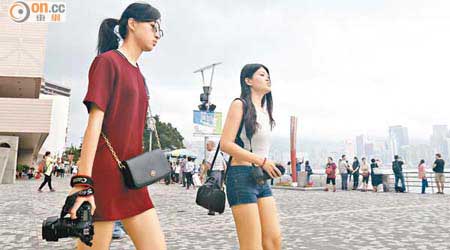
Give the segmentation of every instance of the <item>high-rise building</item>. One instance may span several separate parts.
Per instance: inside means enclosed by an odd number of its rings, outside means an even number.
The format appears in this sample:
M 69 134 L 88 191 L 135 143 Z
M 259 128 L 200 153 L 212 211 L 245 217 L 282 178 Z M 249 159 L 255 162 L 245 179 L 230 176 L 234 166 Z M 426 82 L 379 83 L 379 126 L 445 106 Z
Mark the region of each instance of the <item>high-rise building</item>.
M 48 23 L 17 23 L 11 20 L 7 10 L 12 1 L 0 1 L 0 25 L 1 29 L 0 38 L 0 131 L 0 183 L 13 183 L 15 179 L 16 165 L 21 164 L 32 166 L 36 159 L 41 148 L 49 133 L 51 124 L 52 100 L 40 99 L 40 89 L 44 82 L 43 72 L 45 55 Z
M 407 128 L 400 125 L 396 125 L 398 126 L 393 126 L 389 127 L 389 131 L 390 151 L 392 155 L 392 157 L 400 153 L 400 149 L 404 146 L 405 146 L 409 145 L 409 141 L 408 130 Z
M 446 125 L 433 125 L 433 133 L 430 139 L 430 143 L 435 153 L 441 153 L 444 159 L 448 159 L 449 157 L 449 147 L 447 141 L 449 137 L 449 133 L 448 126 Z
M 345 140 L 344 153 L 347 157 L 347 159 L 350 159 L 350 157 L 354 157 L 355 155 L 355 148 L 354 144 L 352 140 L 348 139 L 349 140 Z
M 374 157 L 375 153 L 375 150 L 374 143 L 365 143 L 364 147 L 365 155 L 368 160 L 370 160 L 370 158 Z
M 365 143 L 365 139 L 364 135 L 360 135 L 356 137 L 356 154 L 360 159 L 364 154 L 365 152 L 364 147 Z

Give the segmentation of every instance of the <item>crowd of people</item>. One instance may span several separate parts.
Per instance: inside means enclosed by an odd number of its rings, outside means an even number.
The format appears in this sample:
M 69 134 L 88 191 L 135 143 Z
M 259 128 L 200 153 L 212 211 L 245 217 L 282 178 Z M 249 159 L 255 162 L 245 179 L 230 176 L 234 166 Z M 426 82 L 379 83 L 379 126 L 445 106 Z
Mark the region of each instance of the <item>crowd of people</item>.
M 372 191 L 377 192 L 386 187 L 383 184 L 383 162 L 379 159 L 373 158 L 369 160 L 363 156 L 360 160 L 357 156 L 350 162 L 346 155 L 341 155 L 336 164 L 332 157 L 328 157 L 325 169 L 326 179 L 326 184 L 325 191 L 336 191 L 336 177 L 340 176 L 340 184 L 342 191 L 353 190 L 359 190 L 363 192 L 368 192 L 370 183 Z M 176 183 L 187 189 L 194 189 L 203 183 L 208 176 L 214 177 L 218 182 L 221 185 L 227 164 L 221 152 L 214 166 L 214 171 L 209 172 L 214 154 L 215 145 L 214 141 L 208 141 L 206 146 L 207 148 L 207 153 L 204 160 L 200 163 L 195 163 L 195 158 L 191 157 L 182 156 L 171 162 L 172 171 L 171 175 L 166 178 L 165 183 L 170 184 Z M 428 179 L 430 170 L 434 173 L 434 177 L 437 189 L 437 194 L 443 194 L 445 178 L 444 172 L 445 162 L 442 158 L 442 155 L 438 153 L 430 169 L 423 158 L 417 165 L 417 177 L 421 183 L 421 193 L 425 194 L 429 183 Z M 407 191 L 405 180 L 404 167 L 405 163 L 400 156 L 395 155 L 392 164 L 392 171 L 394 178 L 394 186 L 395 192 L 403 193 Z M 297 174 L 301 172 L 303 166 L 306 173 L 306 186 L 313 186 L 312 177 L 313 171 L 309 161 L 297 160 L 296 167 Z M 288 162 L 288 166 L 292 163 Z M 271 181 L 273 186 L 273 178 Z
M 332 157 L 328 157 L 325 173 L 327 177 L 325 191 L 331 191 L 336 192 L 336 177 L 339 173 L 341 181 L 341 189 L 345 191 L 349 189 L 349 183 L 353 191 L 359 189 L 364 192 L 368 191 L 369 179 L 374 192 L 379 191 L 383 181 L 382 162 L 378 159 L 373 158 L 369 161 L 364 157 L 359 160 L 358 157 L 354 157 L 351 163 L 348 161 L 346 155 L 342 155 L 337 164 L 334 161 Z M 404 168 L 405 163 L 400 156 L 395 155 L 392 164 L 392 170 L 394 177 L 394 184 L 395 192 L 405 193 L 406 191 Z M 444 172 L 445 162 L 442 158 L 442 154 L 438 153 L 435 156 L 435 160 L 430 168 L 433 171 L 438 194 L 444 194 L 444 189 L 445 177 Z M 425 195 L 428 184 L 428 177 L 427 175 L 429 168 L 423 158 L 417 165 L 418 178 L 421 182 L 421 193 Z M 362 181 L 361 186 L 360 181 Z
M 50 175 L 55 177 L 64 178 L 68 175 L 71 176 L 77 174 L 78 168 L 75 164 L 72 164 L 65 162 L 60 158 L 55 158 L 50 155 L 46 158 L 44 154 L 44 159 L 39 160 L 36 167 L 32 166 L 33 167 L 24 167 L 16 170 L 16 178 L 19 179 L 27 178 L 28 179 L 40 179 L 44 173 L 44 168 L 49 171 L 51 170 Z M 47 165 L 47 160 L 48 158 L 48 168 Z
M 38 189 L 39 192 L 42 192 L 42 188 L 47 184 L 52 193 L 56 190 L 51 186 L 52 176 L 61 178 L 65 178 L 67 172 L 71 176 L 76 175 L 78 171 L 78 167 L 74 164 L 65 164 L 60 157 L 56 159 L 51 156 L 51 152 L 47 151 L 44 155 L 42 160 L 38 164 L 38 166 L 35 172 L 35 175 L 40 176 L 41 174 L 44 176 L 44 180 Z

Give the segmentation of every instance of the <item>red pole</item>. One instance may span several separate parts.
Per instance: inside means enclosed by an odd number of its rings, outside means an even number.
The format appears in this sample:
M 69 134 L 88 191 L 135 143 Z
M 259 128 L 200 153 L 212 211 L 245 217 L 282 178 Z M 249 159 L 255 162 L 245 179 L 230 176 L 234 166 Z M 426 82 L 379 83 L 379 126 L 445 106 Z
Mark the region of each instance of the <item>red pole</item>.
M 293 183 L 296 183 L 297 181 L 296 160 L 296 144 L 297 124 L 297 117 L 293 116 L 291 116 L 290 125 L 290 143 L 291 157 L 291 161 L 292 177 Z

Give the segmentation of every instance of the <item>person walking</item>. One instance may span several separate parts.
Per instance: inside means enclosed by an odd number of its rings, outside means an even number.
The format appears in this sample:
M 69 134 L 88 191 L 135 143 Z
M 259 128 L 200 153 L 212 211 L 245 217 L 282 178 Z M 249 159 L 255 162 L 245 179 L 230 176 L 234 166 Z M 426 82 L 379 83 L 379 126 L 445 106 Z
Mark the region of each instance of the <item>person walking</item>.
M 126 8 L 119 19 L 107 18 L 101 23 L 98 38 L 98 54 L 92 63 L 89 72 L 89 81 L 87 93 L 83 101 L 89 114 L 88 122 L 82 145 L 78 175 L 71 178 L 73 182 L 81 177 L 92 182 L 91 188 L 96 190 L 93 195 L 76 197 L 76 201 L 69 213 L 72 220 L 76 218 L 76 212 L 82 203 L 87 202 L 91 204 L 94 221 L 95 233 L 92 240 L 93 246 L 89 247 L 80 241 L 77 242 L 77 249 L 109 249 L 115 221 L 121 220 L 136 249 L 143 250 L 162 250 L 167 248 L 164 237 L 154 205 L 149 195 L 147 187 L 139 189 L 130 189 L 124 184 L 122 174 L 111 152 L 107 146 L 106 137 L 116 152 L 119 159 L 125 160 L 141 154 L 143 149 L 142 142 L 144 127 L 147 115 L 149 94 L 145 81 L 137 62 L 143 52 L 154 50 L 162 35 L 159 22 L 161 15 L 157 9 L 146 3 L 132 3 Z M 75 195 L 87 187 L 82 185 L 74 185 L 68 195 Z M 119 47 L 120 38 L 115 31 L 116 27 L 123 41 Z
M 240 250 L 259 250 L 266 249 L 277 250 L 281 249 L 281 233 L 276 203 L 267 181 L 259 181 L 264 170 L 272 178 L 281 177 L 281 172 L 275 167 L 275 162 L 269 159 L 270 143 L 270 135 L 275 122 L 272 115 L 273 105 L 270 76 L 268 68 L 261 64 L 248 64 L 243 67 L 240 74 L 241 98 L 233 101 L 227 115 L 220 144 L 221 150 L 231 156 L 230 165 L 227 172 L 226 183 L 227 200 L 231 208 L 238 236 Z
M 178 159 L 175 163 L 174 172 L 174 182 L 178 184 L 180 180 L 180 163 Z
M 444 194 L 444 189 L 445 177 L 444 172 L 445 162 L 442 158 L 442 155 L 439 153 L 438 152 L 435 156 L 436 159 L 433 165 L 433 170 L 435 174 L 435 179 L 438 191 L 437 194 Z
M 206 147 L 207 151 L 205 159 L 206 158 L 205 164 L 206 168 L 203 168 L 202 171 L 203 171 L 201 175 L 203 177 L 205 173 L 209 173 L 208 177 L 213 177 L 217 185 L 222 186 L 224 174 L 227 168 L 225 158 L 224 160 L 222 152 L 218 152 L 214 166 L 211 166 L 212 162 L 214 159 L 216 146 L 214 141 L 210 140 L 209 140 L 206 145 Z M 215 214 L 216 213 L 210 210 L 208 213 L 208 215 L 214 216 Z
M 53 189 L 51 182 L 52 180 L 52 173 L 53 169 L 52 167 L 53 163 L 50 154 L 51 156 L 51 152 L 47 151 L 44 156 L 43 158 L 45 162 L 43 173 L 44 173 L 44 180 L 38 189 L 39 192 L 42 192 L 42 188 L 48 183 L 48 186 L 51 192 L 55 192 L 57 190 Z
M 186 180 L 186 189 L 189 190 L 191 185 L 192 185 L 194 190 L 195 190 L 195 186 L 193 180 L 193 176 L 195 168 L 195 164 L 193 158 L 189 156 L 187 159 L 185 170 Z
M 58 165 L 59 165 L 59 167 L 60 177 L 63 178 L 65 177 L 65 166 L 61 158 L 61 160 Z
M 180 168 L 181 180 L 181 184 L 180 184 L 182 187 L 186 187 L 186 180 L 187 180 L 185 172 L 186 172 L 186 162 L 187 164 L 186 157 L 184 156 L 182 156 L 180 160 Z

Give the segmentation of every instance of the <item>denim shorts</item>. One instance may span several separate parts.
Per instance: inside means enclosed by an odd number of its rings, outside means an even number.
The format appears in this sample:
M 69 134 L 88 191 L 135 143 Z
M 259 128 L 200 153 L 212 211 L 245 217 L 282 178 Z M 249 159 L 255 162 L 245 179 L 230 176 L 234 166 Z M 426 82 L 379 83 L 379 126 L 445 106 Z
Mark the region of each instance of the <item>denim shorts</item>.
M 272 196 L 272 192 L 270 187 L 267 181 L 262 185 L 257 184 L 255 179 L 252 173 L 253 166 L 230 166 L 227 171 L 226 182 L 226 187 L 227 199 L 230 207 L 241 204 L 256 203 L 259 198 L 268 197 Z

